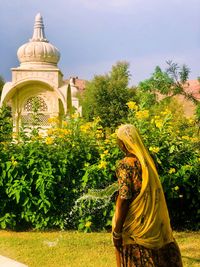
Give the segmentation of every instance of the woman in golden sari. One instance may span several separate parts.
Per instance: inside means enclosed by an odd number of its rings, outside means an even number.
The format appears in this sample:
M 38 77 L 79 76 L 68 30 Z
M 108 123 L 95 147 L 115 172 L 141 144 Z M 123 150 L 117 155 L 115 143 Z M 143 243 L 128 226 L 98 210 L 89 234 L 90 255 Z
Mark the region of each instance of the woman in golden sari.
M 118 164 L 116 173 L 119 185 L 119 193 L 117 198 L 115 214 L 113 218 L 112 232 L 113 236 L 113 242 L 116 249 L 117 267 L 124 267 L 182 267 L 181 255 L 177 244 L 173 236 L 170 224 L 169 216 L 162 187 L 158 175 L 155 165 L 150 155 L 144 145 L 138 132 L 134 126 L 128 124 L 120 127 L 117 131 L 117 137 L 120 148 L 124 151 L 126 155 Z

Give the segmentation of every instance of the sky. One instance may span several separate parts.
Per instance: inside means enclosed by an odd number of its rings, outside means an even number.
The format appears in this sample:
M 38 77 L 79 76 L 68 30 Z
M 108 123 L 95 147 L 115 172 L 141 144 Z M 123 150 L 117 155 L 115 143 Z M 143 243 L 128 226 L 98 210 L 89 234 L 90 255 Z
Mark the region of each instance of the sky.
M 35 17 L 37 13 L 41 13 L 44 22 L 46 39 L 58 48 L 61 54 L 61 58 L 58 65 L 67 80 L 71 76 L 79 77 L 81 79 L 91 80 L 95 75 L 103 75 L 109 72 L 114 64 L 120 61 L 126 61 L 130 63 L 130 71 L 131 75 L 130 84 L 135 85 L 151 76 L 156 66 L 160 66 L 164 71 L 167 67 L 166 61 L 170 60 L 181 65 L 186 64 L 190 69 L 190 79 L 195 79 L 200 76 L 200 0 L 41 0 L 0 0 L 0 74 L 7 81 L 11 81 L 11 68 L 20 66 L 17 57 L 17 51 L 20 46 L 28 41 L 32 36 Z

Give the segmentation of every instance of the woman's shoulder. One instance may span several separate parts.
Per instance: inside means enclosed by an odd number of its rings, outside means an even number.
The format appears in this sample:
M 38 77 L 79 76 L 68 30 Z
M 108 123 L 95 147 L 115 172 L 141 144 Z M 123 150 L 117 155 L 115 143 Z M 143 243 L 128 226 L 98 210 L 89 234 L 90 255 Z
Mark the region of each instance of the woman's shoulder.
M 117 163 L 120 165 L 128 165 L 132 166 L 140 162 L 139 161 L 139 160 L 136 155 L 132 154 L 126 156 Z

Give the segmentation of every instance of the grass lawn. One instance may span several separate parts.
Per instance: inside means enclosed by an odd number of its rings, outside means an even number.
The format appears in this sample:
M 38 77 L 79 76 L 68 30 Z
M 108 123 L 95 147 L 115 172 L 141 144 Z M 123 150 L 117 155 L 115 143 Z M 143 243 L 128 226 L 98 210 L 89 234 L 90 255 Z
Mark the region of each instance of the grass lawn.
M 115 267 L 115 262 L 114 249 L 111 240 L 111 235 L 108 233 L 91 233 L 89 234 L 73 232 L 18 232 L 0 231 L 0 255 L 6 256 L 26 264 L 30 267 Z M 200 266 L 200 232 L 180 232 L 176 233 L 173 233 L 180 247 L 183 259 L 184 267 L 195 267 Z

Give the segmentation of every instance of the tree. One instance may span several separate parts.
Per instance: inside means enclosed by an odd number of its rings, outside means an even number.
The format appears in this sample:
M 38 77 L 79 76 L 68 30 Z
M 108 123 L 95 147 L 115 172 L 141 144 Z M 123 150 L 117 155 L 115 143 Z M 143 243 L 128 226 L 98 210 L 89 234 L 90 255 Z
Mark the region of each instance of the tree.
M 129 68 L 129 64 L 126 62 L 118 62 L 113 67 L 109 74 L 95 76 L 93 80 L 86 85 L 86 89 L 81 102 L 83 109 L 83 115 L 87 120 L 91 120 L 95 117 L 100 117 L 102 126 L 111 128 L 116 126 L 120 124 L 127 115 L 128 109 L 126 104 L 134 94 L 134 90 L 129 90 L 128 86 L 130 75 Z
M 5 82 L 4 78 L 0 75 L 0 98 L 2 93 L 2 92 L 4 84 L 5 84 Z
M 144 92 L 149 92 L 155 95 L 158 94 L 164 95 L 171 98 L 172 97 L 178 95 L 182 95 L 187 99 L 191 101 L 196 105 L 197 105 L 199 101 L 190 93 L 186 92 L 185 87 L 187 86 L 187 82 L 190 71 L 188 67 L 185 65 L 179 66 L 178 64 L 171 61 L 166 62 L 168 66 L 166 70 L 167 71 L 162 71 L 160 67 L 158 66 L 156 67 L 152 77 L 139 84 L 139 89 Z
M 72 99 L 71 92 L 71 88 L 70 84 L 68 84 L 67 91 L 67 116 L 71 116 L 72 112 Z

